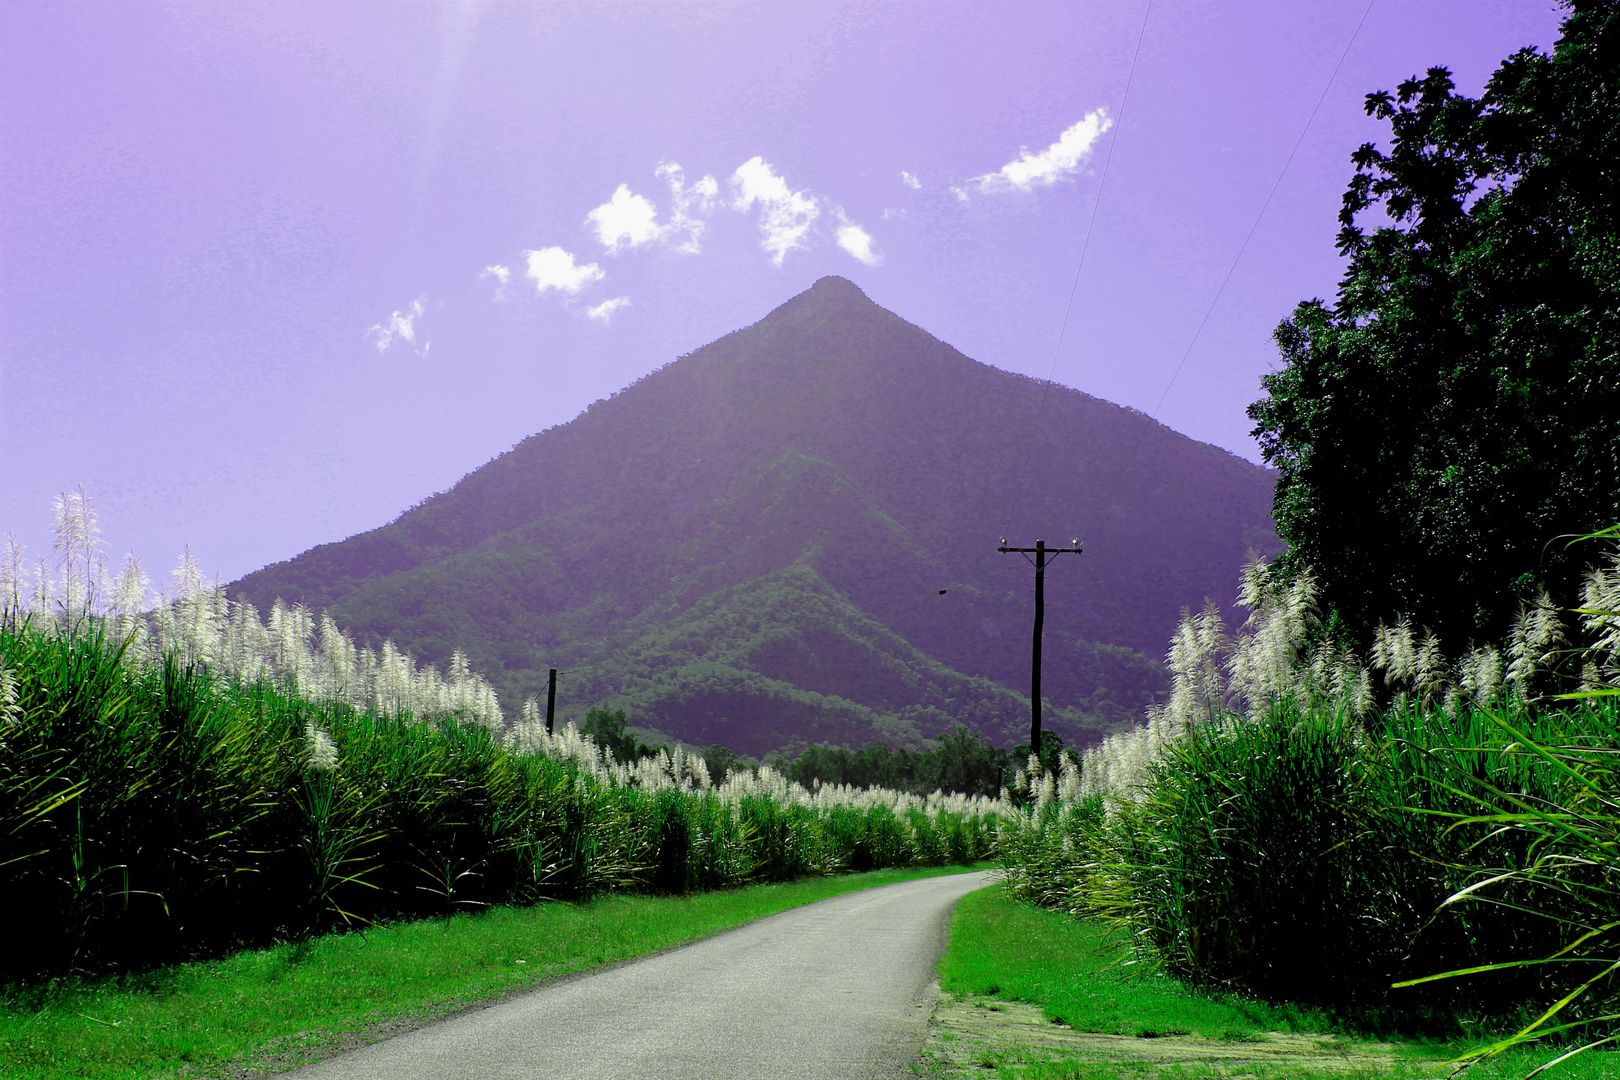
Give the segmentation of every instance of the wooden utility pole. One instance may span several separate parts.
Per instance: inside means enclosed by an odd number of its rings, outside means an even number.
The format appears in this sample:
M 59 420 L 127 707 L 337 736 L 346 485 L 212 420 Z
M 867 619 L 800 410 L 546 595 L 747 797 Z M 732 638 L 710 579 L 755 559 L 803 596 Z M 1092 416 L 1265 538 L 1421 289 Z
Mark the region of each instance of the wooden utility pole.
M 1078 538 L 1074 539 L 1069 547 L 1049 547 L 1039 538 L 1033 548 L 1009 546 L 1003 536 L 997 550 L 1002 553 L 1022 553 L 1035 568 L 1035 610 L 1033 631 L 1031 675 L 1031 726 L 1030 747 L 1033 754 L 1040 754 L 1042 726 L 1041 699 L 1042 634 L 1044 619 L 1044 572 L 1048 563 L 1060 553 L 1082 554 L 1082 545 Z
M 548 691 L 546 711 L 546 728 L 548 735 L 553 734 L 556 693 L 557 668 L 550 668 L 548 676 Z

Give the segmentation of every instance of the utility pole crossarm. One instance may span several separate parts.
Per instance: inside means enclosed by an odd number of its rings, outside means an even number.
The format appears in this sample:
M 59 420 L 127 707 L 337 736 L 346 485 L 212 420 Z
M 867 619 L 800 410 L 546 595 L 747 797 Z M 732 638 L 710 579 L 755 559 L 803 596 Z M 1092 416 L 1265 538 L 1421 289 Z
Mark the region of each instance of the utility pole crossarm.
M 1047 546 L 1038 540 L 1039 547 L 1018 547 L 1010 546 L 1004 543 L 997 547 L 998 552 L 1007 553 L 1034 553 L 1038 551 L 1055 554 L 1060 553 L 1072 553 L 1079 554 L 1083 552 L 1083 547 L 1079 541 L 1074 541 L 1071 547 L 1059 547 Z
M 1004 536 L 997 549 L 1000 553 L 1016 553 L 1035 557 L 1029 560 L 1035 568 L 1035 610 L 1033 632 L 1031 676 L 1031 753 L 1039 755 L 1042 729 L 1040 684 L 1041 673 L 1042 634 L 1044 619 L 1044 572 L 1051 559 L 1062 553 L 1082 554 L 1082 544 L 1078 538 L 1072 539 L 1070 547 L 1048 547 L 1044 540 L 1037 539 L 1033 548 L 1009 546 Z
M 1019 547 L 1007 545 L 1004 537 L 997 549 L 1000 553 L 1016 553 L 1028 555 L 1034 554 L 1043 555 L 1055 555 L 1064 553 L 1083 554 L 1083 545 L 1079 539 L 1073 539 L 1069 547 L 1057 547 L 1045 545 L 1044 541 L 1036 540 L 1037 547 Z

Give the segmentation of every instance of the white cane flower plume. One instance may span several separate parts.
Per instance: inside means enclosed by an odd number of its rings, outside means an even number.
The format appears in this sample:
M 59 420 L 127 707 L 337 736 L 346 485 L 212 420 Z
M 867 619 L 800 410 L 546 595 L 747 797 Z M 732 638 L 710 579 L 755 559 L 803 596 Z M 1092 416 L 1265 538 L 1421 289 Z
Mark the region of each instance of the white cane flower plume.
M 379 658 L 378 689 L 382 703 L 381 710 L 390 715 L 397 715 L 410 709 L 412 702 L 414 664 L 409 655 L 400 650 L 389 640 L 385 640 Z
M 1376 710 L 1378 681 L 1393 689 L 1395 708 L 1437 708 L 1452 714 L 1469 704 L 1489 705 L 1508 687 L 1522 700 L 1530 696 L 1537 674 L 1552 668 L 1569 648 L 1570 634 L 1559 607 L 1545 591 L 1523 607 L 1505 639 L 1505 651 L 1489 645 L 1472 649 L 1459 659 L 1447 658 L 1434 632 L 1417 628 L 1405 617 L 1378 626 L 1366 658 L 1318 641 L 1308 648 L 1320 623 L 1315 582 L 1306 574 L 1283 588 L 1264 563 L 1252 563 L 1243 571 L 1239 598 L 1251 611 L 1239 632 L 1227 638 L 1212 605 L 1196 616 L 1185 610 L 1166 657 L 1172 678 L 1169 701 L 1147 708 L 1147 725 L 1111 735 L 1082 754 L 1078 786 L 1058 782 L 1057 800 L 1067 804 L 1073 796 L 1104 795 L 1109 801 L 1132 798 L 1153 759 L 1188 728 L 1224 708 L 1250 716 L 1279 699 L 1309 706 L 1315 698 L 1363 718 Z M 1581 589 L 1581 607 L 1574 609 L 1586 647 L 1568 666 L 1582 691 L 1620 688 L 1620 544 L 1606 552 L 1606 565 L 1588 570 Z M 1039 796 L 1040 773 L 1019 771 L 1012 787 Z
M 1269 565 L 1259 558 L 1253 558 L 1243 569 L 1240 580 L 1238 603 L 1251 611 L 1251 622 L 1266 605 L 1267 599 L 1272 594 L 1271 574 Z
M 1358 716 L 1366 716 L 1371 714 L 1376 706 L 1376 699 L 1370 670 L 1364 667 L 1358 667 L 1350 693 L 1350 700 L 1354 714 Z
M 212 596 L 199 562 L 188 545 L 183 551 L 172 574 L 174 591 L 172 604 L 173 610 L 172 637 L 163 642 L 164 646 L 175 648 L 186 661 L 211 664 L 219 651 L 214 617 L 215 609 Z
M 1114 776 L 1116 756 L 1118 748 L 1106 737 L 1102 742 L 1082 752 L 1080 767 L 1081 784 L 1080 791 L 1081 796 L 1104 793 L 1110 789 Z
M 1338 679 L 1339 657 L 1327 642 L 1321 642 L 1309 655 L 1299 673 L 1308 687 L 1327 697 L 1335 697 L 1335 684 Z
M 1171 695 L 1162 717 L 1173 728 L 1181 729 L 1211 719 L 1225 707 L 1226 682 L 1221 672 L 1219 659 L 1228 638 L 1219 611 L 1209 602 L 1196 616 L 1185 610 L 1172 640 L 1166 659 L 1171 675 Z
M 1369 666 L 1374 669 L 1386 672 L 1386 682 L 1390 666 L 1390 656 L 1389 637 L 1392 631 L 1386 624 L 1380 621 L 1375 631 L 1369 655 Z
M 35 627 L 50 634 L 57 629 L 57 620 L 53 601 L 54 589 L 48 560 L 42 557 L 36 560 L 33 578 L 33 585 L 29 605 L 35 618 Z
M 1409 620 L 1403 618 L 1393 627 L 1380 625 L 1375 635 L 1371 660 L 1372 667 L 1383 671 L 1386 685 L 1410 684 L 1416 675 L 1418 663 L 1418 654 L 1414 632 Z
M 1324 640 L 1311 654 L 1308 670 L 1308 690 L 1321 699 L 1349 709 L 1355 715 L 1362 715 L 1367 711 L 1361 704 L 1363 697 L 1359 688 L 1367 674 L 1365 669 L 1351 652 L 1334 647 Z M 1370 700 L 1370 690 L 1366 698 Z
M 480 676 L 473 675 L 471 679 L 472 691 L 472 720 L 496 733 L 503 731 L 504 723 L 497 693 L 489 683 Z
M 311 643 L 315 620 L 307 607 L 300 603 L 287 607 L 278 600 L 272 608 L 270 626 L 274 654 L 273 661 L 278 681 L 290 689 L 299 689 L 313 682 L 316 666 Z
M 1530 684 L 1537 672 L 1546 668 L 1566 639 L 1557 611 L 1546 591 L 1542 590 L 1534 602 L 1523 607 L 1513 629 L 1509 646 L 1509 662 L 1506 679 L 1515 686 L 1521 698 L 1528 698 L 1530 691 Z
M 27 585 L 26 554 L 24 546 L 8 532 L 0 549 L 0 617 L 9 614 L 19 618 L 26 611 Z
M 1233 643 L 1228 667 L 1235 704 L 1243 703 L 1252 708 L 1297 695 L 1298 680 L 1294 677 L 1300 662 L 1299 643 L 1291 632 L 1291 623 L 1275 597 L 1263 609 L 1250 619 L 1248 632 L 1237 637 Z
M 1583 583 L 1580 612 L 1582 629 L 1592 642 L 1589 655 L 1601 681 L 1620 682 L 1620 545 L 1610 553 L 1610 566 L 1590 569 Z
M 463 653 L 453 659 L 450 685 L 430 666 L 419 668 L 408 654 L 385 642 L 380 654 L 358 648 L 329 615 L 277 600 L 264 621 L 251 605 L 230 601 L 221 585 L 206 582 L 199 562 L 188 547 L 173 574 L 171 595 L 155 594 L 137 559 L 129 556 L 105 604 L 107 627 L 121 640 L 131 641 L 126 654 L 139 665 L 157 664 L 170 649 L 187 662 L 201 664 L 234 681 L 250 683 L 264 679 L 315 700 L 377 710 L 386 716 L 411 712 L 424 719 L 453 712 L 500 733 L 506 730 L 498 696 L 490 683 L 472 670 Z M 90 500 L 82 492 L 61 494 L 55 501 L 56 533 L 53 558 L 41 558 L 31 568 L 21 544 L 9 535 L 0 547 L 0 617 L 11 619 L 31 615 L 35 629 L 50 635 L 84 615 L 95 615 L 104 566 L 100 557 L 101 533 Z
M 1488 705 L 1500 693 L 1503 683 L 1504 667 L 1500 653 L 1494 647 L 1484 646 L 1471 651 L 1461 664 L 1461 690 L 1477 705 Z
M 1423 704 L 1431 704 L 1442 694 L 1449 683 L 1450 664 L 1443 652 L 1437 635 L 1427 630 L 1417 650 L 1414 668 L 1413 692 Z
M 541 710 L 537 700 L 534 696 L 528 696 L 521 705 L 518 721 L 506 735 L 506 744 L 521 754 L 547 754 L 547 735 Z
M 1036 795 L 1036 806 L 1037 812 L 1055 802 L 1057 798 L 1056 778 L 1049 772 L 1041 776 Z
M 1072 759 L 1065 757 L 1062 766 L 1056 794 L 1061 802 L 1070 803 L 1077 801 L 1080 796 L 1082 787 L 1081 780 L 1080 768 Z
M 430 665 L 416 672 L 411 681 L 410 697 L 407 706 L 414 712 L 422 715 L 433 714 L 447 714 L 453 711 L 453 701 L 449 684 L 436 668 Z
M 317 622 L 317 637 L 319 644 L 319 658 L 320 680 L 327 696 L 335 700 L 346 700 L 349 695 L 349 684 L 353 677 L 354 646 L 328 613 L 322 611 Z
M 21 715 L 16 677 L 4 663 L 0 661 L 0 728 L 8 728 L 16 725 L 20 720 Z
M 53 550 L 56 554 L 62 583 L 61 597 L 64 619 L 69 626 L 75 618 L 90 614 L 100 569 L 101 532 L 90 499 L 81 490 L 59 494 L 53 502 L 54 518 Z
M 114 630 L 119 638 L 131 640 L 130 650 L 137 655 L 141 654 L 147 628 L 142 614 L 150 605 L 150 581 L 143 569 L 137 556 L 129 553 L 115 582 L 111 606 Z
M 268 682 L 321 704 L 339 704 L 424 721 L 452 715 L 490 726 L 507 745 L 523 753 L 539 753 L 574 767 L 573 784 L 583 792 L 594 784 L 693 793 L 714 801 L 739 829 L 746 819 L 741 800 L 764 797 L 784 806 L 814 809 L 887 809 L 899 817 L 898 827 L 920 848 L 937 845 L 939 833 L 922 818 L 944 814 L 1011 815 L 1007 801 L 933 793 L 926 797 L 891 791 L 822 784 L 814 793 L 772 769 L 735 770 L 717 790 L 704 760 L 679 746 L 630 763 L 617 762 L 570 723 L 554 736 L 546 732 L 536 699 L 524 701 L 518 723 L 506 730 L 495 688 L 474 670 L 463 652 L 453 654 L 444 675 L 430 665 L 421 666 L 387 639 L 377 650 L 358 648 L 330 616 L 276 599 L 265 620 L 251 604 L 231 601 L 219 585 L 209 585 L 189 548 L 173 574 L 172 597 L 155 594 L 137 559 L 128 558 L 104 613 L 109 625 L 137 641 L 127 654 L 136 664 L 155 664 L 170 649 L 236 683 Z M 0 554 L 0 611 L 38 612 L 38 629 L 52 633 L 72 615 L 93 614 L 100 569 L 95 555 L 100 534 L 83 493 L 59 499 L 58 568 L 64 603 L 52 606 L 58 579 L 45 558 L 31 577 L 20 545 L 10 539 Z M 296 752 L 304 768 L 318 775 L 339 769 L 342 758 L 329 728 L 311 719 Z M 1084 776 L 1067 761 L 1058 775 L 1041 775 L 1041 798 L 1050 803 L 1078 797 Z M 0 731 L 15 723 L 20 712 L 16 674 L 0 664 Z M 815 845 L 814 830 L 789 822 L 789 845 Z M 831 855 L 812 854 L 810 864 L 832 869 Z
M 446 674 L 446 682 L 451 695 L 450 707 L 452 711 L 465 716 L 471 715 L 474 705 L 470 666 L 466 655 L 458 649 L 453 651 Z
M 61 493 L 53 501 L 54 531 L 53 547 L 61 557 L 81 557 L 84 551 L 100 543 L 100 530 L 90 501 L 81 490 Z
M 274 678 L 271 660 L 273 653 L 273 643 L 269 628 L 260 619 L 258 612 L 252 604 L 243 603 L 236 605 L 231 622 L 233 635 L 239 642 L 240 655 L 239 670 L 244 678 L 252 681 Z
M 339 753 L 329 733 L 311 721 L 305 725 L 305 740 L 306 762 L 310 769 L 317 772 L 328 773 L 335 771 L 339 763 Z

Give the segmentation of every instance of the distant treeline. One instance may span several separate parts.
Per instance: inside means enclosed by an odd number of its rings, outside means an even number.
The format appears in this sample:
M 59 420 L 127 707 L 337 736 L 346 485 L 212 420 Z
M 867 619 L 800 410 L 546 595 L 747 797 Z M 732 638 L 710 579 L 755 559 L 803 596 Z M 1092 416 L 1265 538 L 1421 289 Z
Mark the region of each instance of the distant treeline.
M 778 754 L 768 755 L 763 763 L 811 790 L 820 784 L 886 788 L 920 795 L 935 791 L 994 798 L 1011 783 L 1016 772 L 1026 766 L 1029 754 L 1027 743 L 1008 750 L 995 747 L 981 734 L 959 725 L 919 751 L 879 744 L 857 749 L 819 744 L 809 747 L 790 759 Z M 659 748 L 642 741 L 631 731 L 624 710 L 590 709 L 580 730 L 598 745 L 610 750 L 619 761 L 633 761 L 659 753 Z M 717 784 L 733 772 L 755 768 L 763 762 L 714 745 L 699 751 Z M 1059 736 L 1047 730 L 1043 734 L 1042 759 L 1048 769 L 1058 768 L 1065 753 Z
M 919 752 L 880 744 L 859 749 L 815 745 L 781 767 L 785 774 L 806 787 L 815 787 L 818 783 L 863 786 L 880 783 L 899 791 L 918 792 L 936 790 L 996 798 L 1028 755 L 996 748 L 980 734 L 960 726 L 936 739 L 930 747 Z

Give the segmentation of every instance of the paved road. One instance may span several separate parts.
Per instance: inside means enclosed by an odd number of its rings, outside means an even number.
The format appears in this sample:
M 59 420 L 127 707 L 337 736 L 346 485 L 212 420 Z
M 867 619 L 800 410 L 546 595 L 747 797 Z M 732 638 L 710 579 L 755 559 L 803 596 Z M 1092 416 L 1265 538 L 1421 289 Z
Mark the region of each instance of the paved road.
M 842 896 L 777 915 L 684 948 L 589 976 L 564 981 L 489 1008 L 476 1010 L 300 1071 L 296 1076 L 329 1080 L 447 1078 L 702 1078 L 706 1080 L 790 1078 L 842 1080 L 905 1076 L 922 1045 L 934 999 L 934 969 L 945 944 L 950 914 L 960 896 L 991 882 L 988 873 L 975 873 L 921 880 Z

